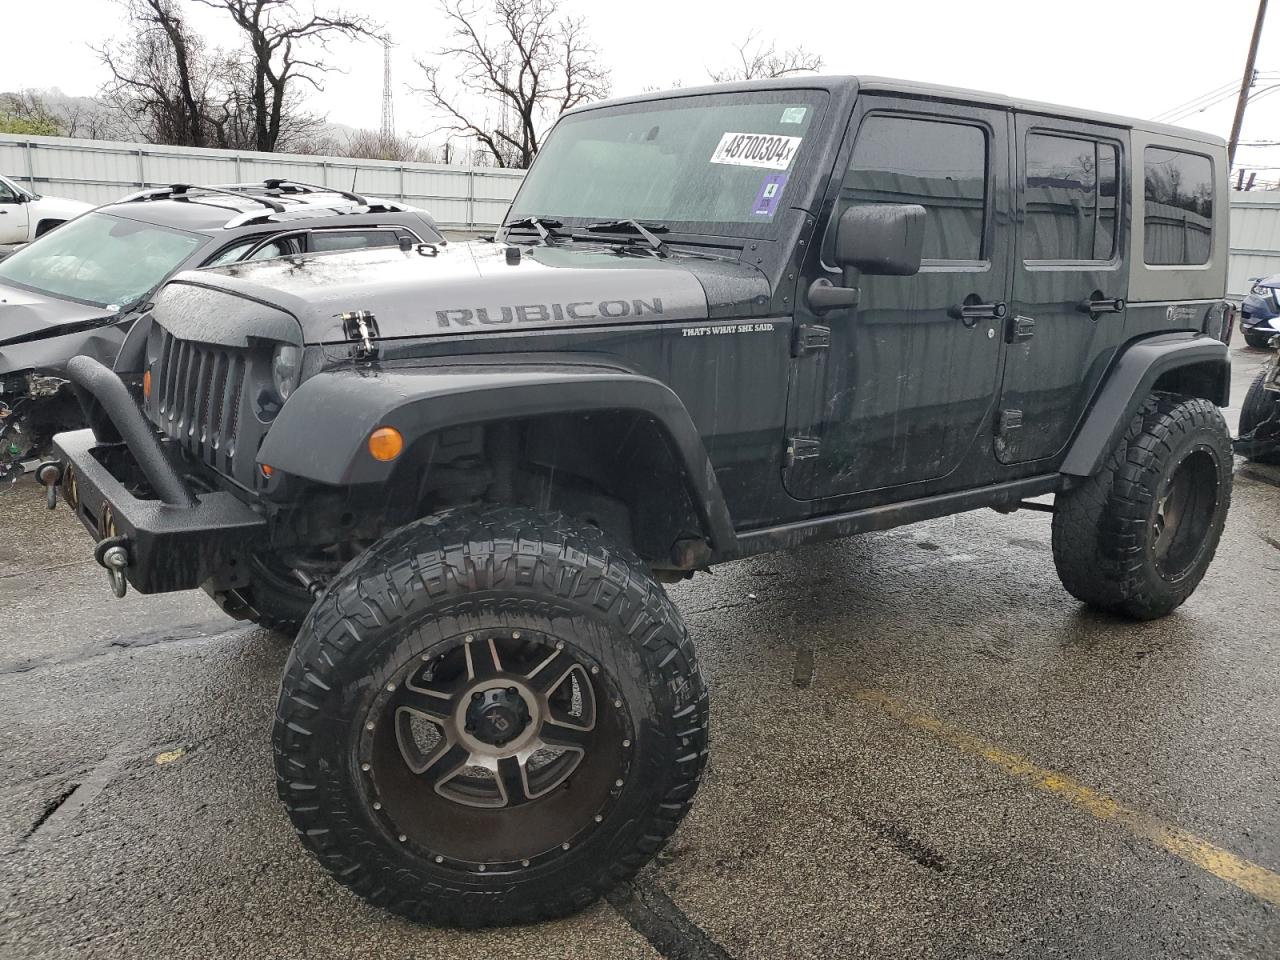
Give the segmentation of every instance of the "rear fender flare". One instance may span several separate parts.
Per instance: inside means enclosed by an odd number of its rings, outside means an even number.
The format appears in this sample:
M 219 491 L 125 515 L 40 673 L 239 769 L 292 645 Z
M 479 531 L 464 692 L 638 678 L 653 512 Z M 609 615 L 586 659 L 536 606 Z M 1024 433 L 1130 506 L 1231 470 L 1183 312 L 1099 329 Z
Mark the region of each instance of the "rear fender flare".
M 1176 385 L 1180 392 L 1204 398 L 1221 407 L 1229 403 L 1230 381 L 1230 362 L 1227 345 L 1210 337 L 1189 332 L 1154 336 L 1131 343 L 1119 354 L 1078 431 L 1060 468 L 1062 474 L 1079 477 L 1089 477 L 1101 468 L 1108 453 L 1123 435 L 1133 417 L 1153 391 Z
M 396 465 L 375 460 L 366 447 L 372 431 L 386 425 L 402 433 L 407 448 L 417 439 L 446 428 L 555 414 L 600 411 L 637 412 L 650 418 L 665 435 L 683 474 L 682 481 L 717 553 L 731 549 L 736 540 L 728 509 L 701 438 L 680 398 L 662 382 L 624 370 L 583 364 L 517 364 L 505 363 L 386 369 L 349 369 L 324 371 L 306 380 L 282 408 L 258 452 L 257 461 L 290 475 L 333 486 L 386 483 Z

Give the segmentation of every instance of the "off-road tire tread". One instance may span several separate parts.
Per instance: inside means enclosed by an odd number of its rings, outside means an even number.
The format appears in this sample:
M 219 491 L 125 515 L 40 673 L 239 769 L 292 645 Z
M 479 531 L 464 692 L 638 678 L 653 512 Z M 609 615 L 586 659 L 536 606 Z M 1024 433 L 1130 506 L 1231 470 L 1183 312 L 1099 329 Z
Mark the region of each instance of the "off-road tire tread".
M 420 520 L 395 532 L 349 563 L 330 585 L 304 622 L 285 668 L 273 736 L 278 792 L 302 842 L 334 877 L 369 902 L 416 921 L 462 927 L 534 922 L 564 916 L 588 906 L 617 884 L 629 879 L 662 848 L 690 807 L 704 769 L 708 746 L 708 699 L 690 638 L 677 610 L 637 556 L 611 543 L 603 531 L 559 515 L 509 505 L 463 508 Z M 513 588 L 509 609 L 515 616 L 537 604 L 528 587 L 533 585 L 551 602 L 587 602 L 629 637 L 673 694 L 671 715 L 659 725 L 670 735 L 669 781 L 649 808 L 631 846 L 587 876 L 588 870 L 535 896 L 486 893 L 415 871 L 371 835 L 366 812 L 352 809 L 328 757 L 311 734 L 319 705 L 359 674 L 363 630 L 390 626 L 425 611 L 446 619 L 475 606 L 468 594 Z
M 1238 431 L 1241 436 L 1251 433 L 1259 424 L 1269 418 L 1280 403 L 1280 394 L 1265 390 L 1265 385 L 1272 366 L 1268 363 L 1257 374 L 1246 392 L 1241 409 Z M 1257 462 L 1271 464 L 1280 463 L 1280 452 L 1255 455 L 1249 458 Z
M 1052 549 L 1057 571 L 1065 589 L 1082 602 L 1108 612 L 1143 621 L 1163 616 L 1186 600 L 1199 584 L 1217 548 L 1231 494 L 1231 438 L 1219 409 L 1208 400 L 1154 392 L 1144 403 L 1098 472 L 1057 496 L 1052 525 Z M 1202 564 L 1179 585 L 1173 596 L 1156 596 L 1145 574 L 1146 526 L 1150 504 L 1155 496 L 1165 455 L 1171 453 L 1179 436 L 1204 428 L 1214 433 L 1220 460 L 1226 464 L 1221 511 L 1206 535 L 1210 541 Z

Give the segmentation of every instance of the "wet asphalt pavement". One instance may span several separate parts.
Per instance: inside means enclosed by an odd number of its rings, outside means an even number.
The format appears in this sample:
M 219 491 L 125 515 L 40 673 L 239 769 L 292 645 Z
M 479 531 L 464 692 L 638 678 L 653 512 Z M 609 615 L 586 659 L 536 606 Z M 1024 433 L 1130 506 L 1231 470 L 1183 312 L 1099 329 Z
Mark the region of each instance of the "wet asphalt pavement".
M 978 512 L 727 566 L 671 590 L 697 639 L 713 697 L 713 759 L 694 811 L 634 892 L 569 920 L 525 929 L 469 933 L 418 928 L 369 908 L 337 886 L 300 849 L 275 798 L 269 735 L 287 639 L 226 620 L 202 593 L 112 600 L 81 529 L 66 510 L 47 515 L 34 487 L 3 495 L 0 551 L 0 957 L 362 958 L 687 957 L 702 960 L 808 957 L 1280 957 L 1280 488 L 1239 474 L 1225 537 L 1203 586 L 1180 611 L 1162 621 L 1137 625 L 1088 612 L 1061 590 L 1052 566 L 1046 514 Z M 1236 404 L 1263 354 L 1235 349 Z

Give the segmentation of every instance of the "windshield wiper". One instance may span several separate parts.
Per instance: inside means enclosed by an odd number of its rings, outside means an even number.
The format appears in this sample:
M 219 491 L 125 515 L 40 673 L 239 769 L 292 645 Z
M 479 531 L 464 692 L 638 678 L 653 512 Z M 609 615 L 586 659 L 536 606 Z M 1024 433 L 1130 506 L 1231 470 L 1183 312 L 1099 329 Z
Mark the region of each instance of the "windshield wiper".
M 550 245 L 552 239 L 555 235 L 555 230 L 563 226 L 562 222 L 555 219 L 532 216 L 528 216 L 508 222 L 502 226 L 502 239 L 505 240 L 513 228 L 531 227 L 537 231 L 541 242 L 545 245 Z
M 639 234 L 659 256 L 666 256 L 670 253 L 668 246 L 655 234 L 659 232 L 669 232 L 669 228 L 664 224 L 651 222 L 646 224 L 634 219 L 616 219 L 588 224 L 585 229 L 590 232 L 633 232 Z

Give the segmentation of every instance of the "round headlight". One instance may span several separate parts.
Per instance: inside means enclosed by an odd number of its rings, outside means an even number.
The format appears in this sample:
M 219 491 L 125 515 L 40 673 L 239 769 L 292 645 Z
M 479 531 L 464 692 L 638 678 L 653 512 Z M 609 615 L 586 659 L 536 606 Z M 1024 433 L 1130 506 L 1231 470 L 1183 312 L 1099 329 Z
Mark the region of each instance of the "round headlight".
M 301 373 L 302 349 L 294 345 L 283 344 L 276 347 L 272 359 L 272 373 L 274 388 L 282 401 L 287 400 L 298 384 Z

